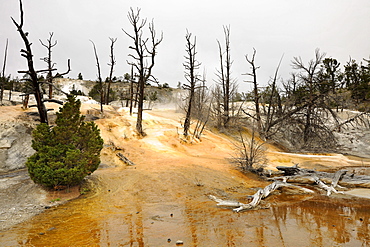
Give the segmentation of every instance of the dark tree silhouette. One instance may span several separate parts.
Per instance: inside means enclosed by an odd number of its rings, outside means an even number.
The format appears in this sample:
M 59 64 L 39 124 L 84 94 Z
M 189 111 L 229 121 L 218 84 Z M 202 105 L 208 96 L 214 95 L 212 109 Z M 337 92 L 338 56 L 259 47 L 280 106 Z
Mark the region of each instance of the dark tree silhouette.
M 137 118 L 136 129 L 139 135 L 144 136 L 145 134 L 142 126 L 142 122 L 144 95 L 144 90 L 145 86 L 148 81 L 152 76 L 152 70 L 155 64 L 155 57 L 157 53 L 157 49 L 158 45 L 162 42 L 163 38 L 163 33 L 159 39 L 156 38 L 156 32 L 154 28 L 154 22 L 149 23 L 150 38 L 143 38 L 143 29 L 146 25 L 147 21 L 148 20 L 140 18 L 140 9 L 137 9 L 136 12 L 131 8 L 128 14 L 129 21 L 133 28 L 133 34 L 129 34 L 126 30 L 122 29 L 128 37 L 132 39 L 134 45 L 128 47 L 134 51 L 129 56 L 134 60 L 128 63 L 136 68 L 138 76 L 138 114 Z
M 95 58 L 96 59 L 97 73 L 98 78 L 97 81 L 98 92 L 100 95 L 100 105 L 101 111 L 103 114 L 103 110 L 104 94 L 104 88 L 101 75 L 101 71 L 98 54 L 97 53 L 96 47 L 94 42 L 90 40 L 93 46 Z
M 7 58 L 8 44 L 8 40 L 7 38 L 6 45 L 4 54 L 4 58 L 2 72 L 0 75 L 0 84 L 1 82 L 0 89 L 0 104 L 2 104 L 4 92 L 5 83 L 7 80 L 7 78 L 5 76 L 5 71 Z
M 186 51 L 187 55 L 185 57 L 185 63 L 183 64 L 185 68 L 185 78 L 189 84 L 184 84 L 184 88 L 189 91 L 188 99 L 186 107 L 186 116 L 184 122 L 184 133 L 185 138 L 188 136 L 191 122 L 192 108 L 193 107 L 195 91 L 197 86 L 197 82 L 200 82 L 199 76 L 196 71 L 200 68 L 200 64 L 195 58 L 197 53 L 196 50 L 196 36 L 192 42 L 191 38 L 192 34 L 187 31 L 186 37 Z
M 236 90 L 236 85 L 235 80 L 231 78 L 231 68 L 233 61 L 231 60 L 230 37 L 230 27 L 224 26 L 225 45 L 225 49 L 223 52 L 222 48 L 221 43 L 217 41 L 219 49 L 220 65 L 220 70 L 218 70 L 216 74 L 218 78 L 218 83 L 220 84 L 222 101 L 223 101 L 221 109 L 222 109 L 222 120 L 224 126 L 228 126 L 227 125 L 230 119 L 230 102 Z
M 40 43 L 48 50 L 48 56 L 40 59 L 44 60 L 47 63 L 48 67 L 48 71 L 46 79 L 48 81 L 49 85 L 49 99 L 51 99 L 52 98 L 53 88 L 52 84 L 53 82 L 52 70 L 55 64 L 53 63 L 52 62 L 52 48 L 57 45 L 57 41 L 52 42 L 53 33 L 52 32 L 48 34 L 50 35 L 49 39 L 47 39 L 47 44 L 44 44 L 41 39 L 39 39 Z
M 29 42 L 28 37 L 28 32 L 24 32 L 23 28 L 24 20 L 23 16 L 24 16 L 22 1 L 20 0 L 20 23 L 17 23 L 11 16 L 11 18 L 17 29 L 25 45 L 25 49 L 21 49 L 21 56 L 25 57 L 27 61 L 28 67 L 28 71 L 17 71 L 20 73 L 26 73 L 29 77 L 28 81 L 31 83 L 33 91 L 37 104 L 38 111 L 40 118 L 40 122 L 48 124 L 47 110 L 44 103 L 43 95 L 41 91 L 41 84 L 43 83 L 38 81 L 38 73 L 47 72 L 53 71 L 57 69 L 52 69 L 40 70 L 36 71 L 34 67 L 33 55 L 31 47 L 32 43 Z M 70 60 L 68 60 L 68 71 L 63 74 L 69 73 L 70 69 Z
M 116 63 L 114 55 L 114 45 L 117 40 L 117 38 L 109 38 L 111 42 L 110 51 L 110 63 L 107 64 L 110 66 L 110 70 L 108 82 L 106 93 L 106 99 L 105 104 L 109 104 L 109 96 L 111 89 L 110 89 L 112 81 L 113 75 L 114 67 Z
M 251 82 L 253 85 L 253 92 L 255 108 L 256 117 L 257 127 L 257 131 L 260 132 L 261 132 L 262 127 L 261 122 L 261 115 L 259 101 L 260 97 L 258 87 L 257 74 L 257 70 L 260 67 L 255 65 L 255 59 L 256 51 L 253 47 L 253 53 L 252 58 L 249 58 L 247 54 L 245 57 L 246 59 L 249 64 L 250 64 L 252 72 L 250 73 L 245 74 L 251 76 L 252 76 L 252 80 L 247 82 Z

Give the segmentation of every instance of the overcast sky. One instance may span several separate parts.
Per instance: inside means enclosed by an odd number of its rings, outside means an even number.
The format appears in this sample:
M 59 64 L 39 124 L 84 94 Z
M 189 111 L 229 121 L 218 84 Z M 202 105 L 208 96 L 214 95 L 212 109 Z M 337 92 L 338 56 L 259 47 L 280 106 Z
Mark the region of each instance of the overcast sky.
M 131 7 L 141 9 L 141 18 L 153 19 L 158 35 L 162 30 L 164 38 L 158 49 L 158 53 L 153 73 L 161 83 L 167 83 L 175 87 L 179 81 L 184 82 L 184 70 L 185 40 L 186 28 L 197 38 L 198 61 L 202 63 L 201 74 L 205 69 L 209 85 L 215 78 L 216 69 L 219 65 L 217 40 L 224 42 L 223 25 L 231 25 L 231 54 L 233 62 L 232 72 L 242 91 L 249 88 L 244 81 L 249 77 L 241 75 L 250 71 L 244 55 L 253 53 L 253 47 L 257 50 L 256 65 L 260 66 L 258 73 L 258 80 L 264 86 L 274 71 L 282 55 L 284 54 L 280 74 L 283 79 L 287 80 L 291 71 L 291 59 L 300 56 L 306 62 L 314 57 L 314 52 L 316 48 L 345 64 L 350 56 L 357 61 L 370 57 L 370 0 L 253 0 L 231 0 L 227 1 L 193 0 L 184 1 L 162 0 L 142 0 L 138 1 L 128 0 L 23 0 L 24 14 L 24 31 L 29 32 L 29 38 L 32 44 L 36 69 L 44 69 L 47 65 L 39 59 L 47 55 L 47 51 L 37 39 L 45 41 L 49 36 L 49 32 L 54 32 L 54 38 L 59 42 L 53 50 L 53 61 L 57 63 L 58 70 L 63 73 L 67 67 L 67 58 L 71 59 L 71 72 L 68 76 L 75 79 L 80 71 L 86 79 L 97 79 L 94 54 L 90 39 L 95 41 L 102 69 L 102 78 L 108 77 L 110 36 L 118 39 L 115 45 L 115 54 L 117 63 L 114 74 L 119 77 L 130 70 L 127 64 L 129 49 L 132 41 L 125 35 L 122 29 L 133 32 L 126 15 Z M 2 68 L 6 38 L 10 39 L 6 75 L 19 76 L 16 71 L 27 69 L 26 60 L 20 56 L 19 50 L 24 47 L 21 39 L 10 17 L 19 22 L 19 0 L 0 0 L 0 63 Z

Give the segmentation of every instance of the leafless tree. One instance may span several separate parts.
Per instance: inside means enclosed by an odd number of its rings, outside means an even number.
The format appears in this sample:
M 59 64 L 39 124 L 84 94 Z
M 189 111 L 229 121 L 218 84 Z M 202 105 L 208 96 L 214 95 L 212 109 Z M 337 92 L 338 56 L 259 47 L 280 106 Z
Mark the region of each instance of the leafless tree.
M 195 36 L 192 42 L 192 34 L 187 31 L 186 37 L 186 51 L 187 55 L 185 57 L 185 61 L 183 65 L 185 68 L 185 78 L 189 84 L 184 84 L 183 87 L 189 91 L 186 108 L 186 116 L 184 122 L 184 135 L 186 139 L 189 133 L 191 122 L 192 111 L 197 84 L 200 80 L 199 76 L 197 72 L 201 64 L 195 58 L 197 53 L 196 50 L 196 38 Z
M 247 61 L 251 67 L 252 72 L 245 74 L 252 77 L 252 81 L 246 81 L 249 82 L 253 83 L 253 92 L 255 108 L 255 112 L 256 116 L 255 115 L 257 127 L 257 131 L 260 133 L 262 128 L 261 121 L 260 103 L 259 102 L 260 97 L 259 93 L 257 77 L 257 69 L 259 69 L 259 66 L 256 66 L 255 63 L 256 50 L 253 48 L 253 52 L 254 51 L 252 56 L 250 59 L 247 54 L 245 57 Z
M 301 90 L 306 91 L 297 96 L 301 97 L 299 100 L 300 102 L 304 101 L 307 105 L 303 114 L 304 117 L 302 122 L 304 126 L 303 131 L 303 142 L 307 145 L 309 140 L 313 135 L 317 135 L 315 129 L 320 126 L 322 116 L 318 116 L 317 112 L 320 108 L 325 110 L 325 108 L 331 112 L 331 109 L 325 105 L 323 101 L 320 100 L 321 94 L 319 98 L 317 95 L 318 87 L 319 82 L 317 80 L 320 69 L 319 65 L 320 65 L 322 61 L 325 56 L 325 53 L 320 53 L 319 49 L 315 49 L 315 58 L 309 61 L 307 66 L 305 65 L 300 57 L 294 57 L 292 63 L 292 67 L 300 72 L 298 75 L 301 82 Z
M 134 79 L 133 64 L 131 67 L 130 84 L 130 88 L 129 92 L 130 98 L 130 115 L 132 115 L 133 109 L 133 105 L 134 95 L 137 95 L 137 89 L 139 88 L 135 87 L 134 86 L 135 81 Z M 136 89 L 136 92 L 134 92 L 134 89 Z
M 223 117 L 222 112 L 223 114 L 222 104 L 223 106 L 222 90 L 220 85 L 216 84 L 210 89 L 211 93 L 212 103 L 210 109 L 210 117 L 213 123 L 217 128 L 221 128 L 223 125 Z
M 52 99 L 53 93 L 53 88 L 55 87 L 53 84 L 53 80 L 58 77 L 68 74 L 70 71 L 70 60 L 68 60 L 68 68 L 66 72 L 62 73 L 57 73 L 53 76 L 52 71 L 57 70 L 53 67 L 56 65 L 52 61 L 52 48 L 57 45 L 57 41 L 56 40 L 53 44 L 52 39 L 52 38 L 54 34 L 53 32 L 49 33 L 49 39 L 47 39 L 47 44 L 44 44 L 41 39 L 39 39 L 40 43 L 48 50 L 48 56 L 40 59 L 46 62 L 48 66 L 46 79 L 49 89 L 49 99 Z
M 21 0 L 19 0 L 20 4 L 20 23 L 17 23 L 11 16 L 11 18 L 17 29 L 25 45 L 25 49 L 21 49 L 21 55 L 27 59 L 28 69 L 27 71 L 17 71 L 20 73 L 26 73 L 29 77 L 29 81 L 32 85 L 33 92 L 37 103 L 38 112 L 40 117 L 40 122 L 48 124 L 47 110 L 44 103 L 46 101 L 52 101 L 51 99 L 47 100 L 43 100 L 43 95 L 40 88 L 41 84 L 38 80 L 38 73 L 47 72 L 57 70 L 55 69 L 51 69 L 40 70 L 36 71 L 34 67 L 33 55 L 31 47 L 32 43 L 29 42 L 28 37 L 28 32 L 24 32 L 23 28 L 24 20 L 23 16 L 24 16 L 23 8 Z M 68 67 L 67 74 L 70 70 L 70 60 L 68 60 Z M 58 101 L 53 100 L 56 102 Z
M 2 104 L 4 92 L 5 82 L 6 82 L 5 71 L 7 58 L 8 44 L 8 40 L 7 38 L 6 45 L 4 54 L 4 58 L 2 72 L 0 76 L 0 80 L 1 84 L 0 89 L 1 90 L 0 93 L 0 104 Z
M 114 44 L 117 40 L 117 38 L 109 38 L 111 42 L 110 51 L 110 63 L 107 64 L 110 66 L 110 70 L 108 82 L 106 93 L 106 99 L 105 104 L 109 104 L 109 99 L 110 89 L 112 81 L 113 75 L 114 67 L 116 63 L 114 55 Z
M 246 171 L 256 171 L 260 168 L 262 168 L 265 163 L 267 159 L 265 154 L 266 152 L 265 143 L 257 139 L 254 128 L 252 130 L 251 137 L 239 130 L 239 141 L 236 145 L 236 157 L 234 158 L 235 162 L 239 165 L 240 168 Z
M 98 78 L 97 79 L 98 87 L 98 91 L 100 95 L 100 109 L 103 114 L 104 93 L 104 87 L 101 75 L 101 70 L 100 66 L 99 59 L 96 48 L 95 44 L 91 39 L 90 41 L 93 46 L 95 58 L 96 59 L 97 73 Z
M 206 76 L 204 71 L 203 76 L 203 77 L 201 81 L 202 84 L 198 87 L 196 88 L 194 98 L 194 102 L 193 106 L 194 110 L 193 109 L 194 114 L 192 114 L 196 120 L 196 121 L 193 134 L 193 138 L 196 137 L 194 138 L 200 139 L 203 132 L 209 120 L 211 111 L 210 111 L 212 103 L 212 98 L 209 94 L 208 89 L 206 85 Z
M 218 81 L 222 94 L 221 96 L 223 101 L 221 106 L 222 112 L 223 126 L 227 126 L 230 119 L 230 102 L 232 98 L 236 91 L 236 84 L 235 80 L 231 78 L 231 67 L 233 63 L 231 59 L 230 48 L 230 27 L 224 26 L 225 45 L 225 49 L 223 52 L 222 48 L 221 43 L 217 41 L 219 49 L 220 69 L 216 73 Z
M 277 87 L 278 73 L 281 63 L 283 56 L 280 60 L 275 72 L 274 76 L 266 89 L 264 94 L 260 95 L 264 104 L 261 106 L 264 117 L 260 119 L 261 121 L 260 125 L 261 129 L 259 134 L 261 138 L 265 140 L 270 139 L 270 137 L 274 135 L 278 129 L 273 127 L 281 122 L 273 122 L 283 116 L 283 107 L 281 97 Z
M 149 23 L 150 38 L 143 38 L 143 29 L 146 25 L 147 21 L 148 20 L 140 18 L 140 8 L 135 11 L 131 7 L 128 16 L 129 21 L 133 28 L 133 34 L 129 34 L 126 30 L 122 29 L 128 37 L 132 39 L 134 45 L 128 47 L 135 52 L 128 55 L 134 60 L 128 64 L 135 66 L 138 76 L 138 114 L 137 118 L 136 129 L 139 135 L 144 136 L 145 134 L 142 126 L 142 122 L 144 97 L 144 90 L 145 86 L 148 81 L 152 76 L 152 70 L 155 64 L 155 57 L 157 53 L 158 45 L 162 42 L 163 38 L 163 33 L 159 39 L 156 38 L 156 32 L 154 28 L 154 22 Z
M 44 60 L 47 64 L 48 66 L 48 70 L 46 80 L 48 81 L 49 85 L 49 99 L 53 98 L 52 97 L 53 89 L 52 83 L 53 83 L 52 69 L 54 68 L 55 63 L 52 62 L 52 48 L 57 45 L 57 41 L 52 42 L 53 35 L 54 33 L 52 32 L 48 34 L 50 35 L 49 39 L 47 39 L 47 44 L 44 44 L 41 39 L 39 39 L 40 43 L 48 50 L 48 56 L 40 59 Z
M 323 80 L 321 64 L 324 54 L 316 50 L 314 59 L 310 60 L 306 66 L 300 57 L 295 57 L 292 62 L 293 67 L 297 72 L 292 74 L 292 78 L 284 84 L 284 92 L 277 91 L 273 82 L 262 94 L 262 100 L 265 105 L 261 106 L 263 110 L 261 137 L 271 138 L 275 135 L 275 139 L 286 140 L 297 150 L 313 150 L 334 147 L 336 142 L 330 126 L 338 122 L 337 116 L 326 99 L 330 90 L 322 91 Z

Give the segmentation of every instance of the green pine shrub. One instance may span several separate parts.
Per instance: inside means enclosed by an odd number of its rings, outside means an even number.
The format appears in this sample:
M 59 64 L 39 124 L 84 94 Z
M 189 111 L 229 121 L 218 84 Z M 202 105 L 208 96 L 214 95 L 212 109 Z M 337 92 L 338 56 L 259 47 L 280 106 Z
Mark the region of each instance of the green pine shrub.
M 100 163 L 100 152 L 103 147 L 103 140 L 100 136 L 100 131 L 94 122 L 84 122 L 84 116 L 80 115 L 80 110 L 81 102 L 73 96 L 69 96 L 67 101 L 57 114 L 56 126 L 51 127 L 43 123 L 37 126 L 33 133 L 32 147 L 37 152 L 30 157 L 26 163 L 31 179 L 36 183 L 49 188 L 57 188 L 61 186 L 71 186 L 79 184 L 85 177 L 95 171 L 98 167 Z

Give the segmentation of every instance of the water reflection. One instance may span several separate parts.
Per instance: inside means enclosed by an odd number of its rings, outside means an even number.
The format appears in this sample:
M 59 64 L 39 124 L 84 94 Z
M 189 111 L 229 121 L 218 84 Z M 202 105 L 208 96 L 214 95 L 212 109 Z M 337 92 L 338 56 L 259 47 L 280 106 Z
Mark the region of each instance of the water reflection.
M 278 224 L 282 226 L 281 229 L 285 229 L 286 240 L 288 236 L 296 233 L 297 235 L 301 232 L 306 232 L 309 237 L 306 243 L 311 243 L 307 246 L 331 246 L 340 244 L 340 246 L 355 246 L 368 245 L 370 240 L 368 232 L 369 232 L 368 222 L 369 216 L 368 210 L 370 205 L 367 200 L 350 199 L 337 198 L 319 197 L 312 200 L 308 200 L 304 202 L 284 207 L 277 207 L 271 209 L 277 217 Z
M 366 246 L 370 245 L 369 213 L 370 203 L 365 199 L 351 199 L 320 196 L 310 198 L 300 197 L 304 201 L 292 203 L 293 199 L 299 201 L 297 197 L 286 197 L 272 196 L 266 201 L 271 204 L 271 208 L 238 213 L 234 213 L 230 210 L 217 207 L 204 195 L 188 197 L 180 195 L 175 203 L 168 201 L 149 203 L 142 200 L 140 189 L 135 193 L 137 201 L 130 206 L 126 205 L 122 197 L 117 198 L 116 194 L 124 191 L 124 187 L 108 193 L 78 199 L 70 203 L 48 211 L 10 230 L 0 233 L 0 246 L 174 246 L 177 239 L 185 242 L 184 246 Z

